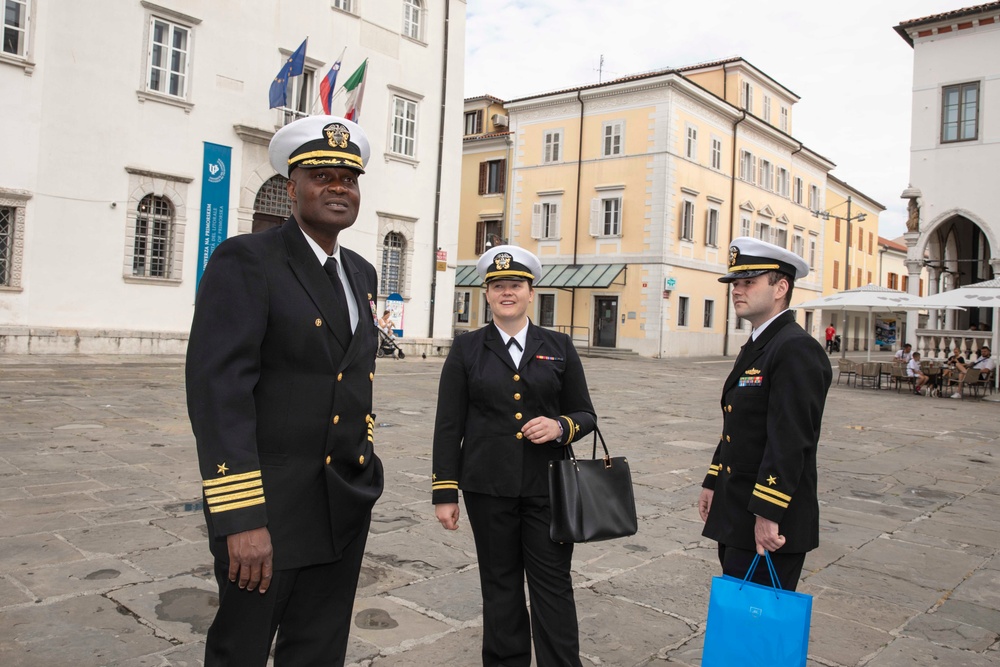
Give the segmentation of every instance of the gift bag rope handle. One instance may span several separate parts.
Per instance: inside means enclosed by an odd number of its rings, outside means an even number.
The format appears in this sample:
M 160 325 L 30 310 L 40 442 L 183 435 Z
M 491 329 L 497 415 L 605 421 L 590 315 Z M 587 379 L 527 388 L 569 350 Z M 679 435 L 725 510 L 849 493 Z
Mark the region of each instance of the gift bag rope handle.
M 612 468 L 612 463 L 611 458 L 603 436 L 595 423 L 594 430 L 594 434 L 592 454 L 592 459 L 596 459 L 596 448 L 599 437 L 604 453 L 603 461 L 606 468 Z M 577 467 L 577 460 L 571 443 L 565 446 L 566 454 L 564 457 L 572 461 L 575 468 Z
M 769 552 L 765 551 L 765 560 L 771 580 L 772 587 L 775 591 L 776 598 L 779 597 L 777 592 L 783 591 L 774 566 L 770 556 Z M 756 554 L 743 580 L 744 585 L 752 577 L 760 559 L 760 555 Z

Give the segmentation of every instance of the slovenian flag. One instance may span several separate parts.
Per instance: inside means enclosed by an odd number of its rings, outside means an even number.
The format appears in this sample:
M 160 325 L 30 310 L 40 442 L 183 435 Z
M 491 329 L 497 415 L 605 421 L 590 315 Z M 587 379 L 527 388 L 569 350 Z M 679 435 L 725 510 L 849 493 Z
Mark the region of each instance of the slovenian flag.
M 356 123 L 358 122 L 364 91 L 366 74 L 367 58 L 359 68 L 355 71 L 344 85 L 344 89 L 348 91 L 345 118 Z
M 325 114 L 331 114 L 331 106 L 336 83 L 337 76 L 341 67 L 341 60 L 346 49 L 346 47 L 320 83 L 319 89 L 320 93 L 321 103 Z
M 306 49 L 308 39 L 307 37 L 290 57 L 286 61 L 270 86 L 269 95 L 270 108 L 287 106 L 287 82 L 292 77 L 303 74 Z

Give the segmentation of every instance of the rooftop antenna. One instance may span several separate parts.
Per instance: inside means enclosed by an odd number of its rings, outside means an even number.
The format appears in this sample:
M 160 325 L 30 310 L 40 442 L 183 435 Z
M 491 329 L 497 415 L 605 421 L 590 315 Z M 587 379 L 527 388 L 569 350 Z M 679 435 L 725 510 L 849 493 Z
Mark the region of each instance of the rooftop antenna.
M 598 72 L 599 74 L 599 78 L 598 82 L 600 83 L 602 82 L 602 78 L 604 61 L 604 56 L 602 53 L 600 56 Z

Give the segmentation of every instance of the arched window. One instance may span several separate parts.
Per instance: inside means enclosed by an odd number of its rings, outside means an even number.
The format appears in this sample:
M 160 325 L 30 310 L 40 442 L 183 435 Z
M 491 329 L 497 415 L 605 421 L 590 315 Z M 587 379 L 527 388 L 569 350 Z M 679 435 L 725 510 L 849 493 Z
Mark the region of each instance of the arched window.
M 394 293 L 402 294 L 403 280 L 403 263 L 405 247 L 405 240 L 401 233 L 391 232 L 384 237 L 382 263 L 380 275 L 380 293 L 386 295 Z
M 256 196 L 253 207 L 254 211 L 252 232 L 256 233 L 282 224 L 287 217 L 291 215 L 291 203 L 287 193 L 287 179 L 280 175 L 275 175 L 262 185 Z
M 407 37 L 417 40 L 421 40 L 421 14 L 422 6 L 420 0 L 404 0 L 403 34 Z
M 172 258 L 174 239 L 174 207 L 168 199 L 150 194 L 143 197 L 137 208 L 132 264 L 132 275 L 142 277 L 171 278 Z

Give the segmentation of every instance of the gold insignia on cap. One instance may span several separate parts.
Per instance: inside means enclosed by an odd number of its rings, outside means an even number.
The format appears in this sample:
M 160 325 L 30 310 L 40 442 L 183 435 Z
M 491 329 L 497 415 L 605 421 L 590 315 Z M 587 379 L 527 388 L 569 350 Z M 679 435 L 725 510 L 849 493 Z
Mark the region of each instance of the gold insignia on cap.
M 330 146 L 334 148 L 347 148 L 350 137 L 350 132 L 347 127 L 340 123 L 331 123 L 323 128 L 323 132 Z
M 738 247 L 732 245 L 729 250 L 729 266 L 731 267 L 736 265 L 738 259 L 739 251 Z
M 494 264 L 497 270 L 506 270 L 510 268 L 510 264 L 513 258 L 511 254 L 504 252 L 497 254 L 494 259 Z

